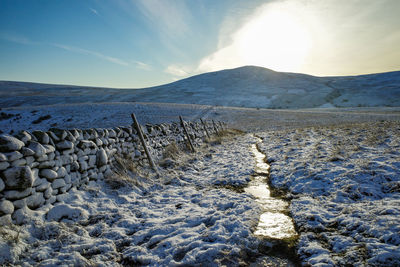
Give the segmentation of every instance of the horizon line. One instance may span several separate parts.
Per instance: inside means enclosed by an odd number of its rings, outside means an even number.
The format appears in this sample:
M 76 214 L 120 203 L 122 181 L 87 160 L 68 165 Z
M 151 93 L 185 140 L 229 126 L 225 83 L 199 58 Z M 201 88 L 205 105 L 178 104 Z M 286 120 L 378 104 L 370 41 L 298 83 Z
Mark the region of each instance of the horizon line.
M 129 90 L 136 90 L 153 88 L 171 84 L 176 83 L 180 81 L 192 78 L 197 76 L 224 71 L 240 69 L 240 68 L 253 67 L 267 70 L 272 71 L 278 73 L 283 73 L 305 75 L 320 78 L 330 78 L 349 77 L 353 77 L 373 75 L 380 74 L 391 73 L 400 71 L 400 69 L 373 73 L 354 74 L 346 75 L 331 75 L 321 76 L 304 73 L 296 72 L 276 71 L 272 69 L 260 66 L 252 65 L 245 65 L 239 67 L 224 69 L 196 74 L 174 81 L 152 86 L 138 88 L 130 87 L 116 87 L 100 86 L 77 84 L 60 83 L 42 82 L 38 81 L 14 80 L 0 80 L 0 82 L 26 83 L 46 85 L 61 86 L 83 87 L 92 88 L 106 89 Z

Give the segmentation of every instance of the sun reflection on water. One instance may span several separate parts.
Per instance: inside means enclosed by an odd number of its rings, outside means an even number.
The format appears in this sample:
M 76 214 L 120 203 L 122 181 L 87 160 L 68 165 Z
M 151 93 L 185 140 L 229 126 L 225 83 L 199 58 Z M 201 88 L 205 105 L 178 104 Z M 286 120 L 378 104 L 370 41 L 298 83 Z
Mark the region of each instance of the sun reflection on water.
M 260 216 L 260 220 L 256 230 L 254 233 L 255 235 L 260 236 L 278 239 L 290 238 L 296 234 L 293 223 L 290 217 L 282 213 L 270 212 L 265 212 Z
M 256 173 L 259 175 L 254 177 L 247 188 L 245 188 L 245 192 L 254 196 L 264 212 L 260 217 L 259 223 L 254 234 L 257 236 L 275 239 L 282 239 L 294 237 L 296 234 L 292 219 L 283 213 L 287 210 L 288 203 L 280 199 L 271 197 L 270 190 L 266 180 L 269 173 L 270 166 L 265 161 L 265 155 L 260 152 L 255 144 L 250 148 L 256 159 Z

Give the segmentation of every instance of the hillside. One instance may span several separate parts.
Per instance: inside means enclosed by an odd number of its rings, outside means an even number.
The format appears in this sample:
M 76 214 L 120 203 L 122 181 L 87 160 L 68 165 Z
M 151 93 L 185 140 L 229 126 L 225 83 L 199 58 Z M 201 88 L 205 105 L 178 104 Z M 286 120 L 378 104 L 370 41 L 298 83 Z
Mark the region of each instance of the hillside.
M 44 84 L 4 81 L 0 81 L 0 107 L 27 106 L 58 104 L 114 102 L 153 102 L 198 104 L 243 107 L 272 108 L 292 108 L 339 107 L 363 107 L 400 106 L 400 71 L 357 76 L 329 77 L 317 77 L 309 75 L 293 73 L 276 72 L 265 68 L 249 66 L 201 74 L 168 84 L 154 87 L 139 89 L 118 89 Z

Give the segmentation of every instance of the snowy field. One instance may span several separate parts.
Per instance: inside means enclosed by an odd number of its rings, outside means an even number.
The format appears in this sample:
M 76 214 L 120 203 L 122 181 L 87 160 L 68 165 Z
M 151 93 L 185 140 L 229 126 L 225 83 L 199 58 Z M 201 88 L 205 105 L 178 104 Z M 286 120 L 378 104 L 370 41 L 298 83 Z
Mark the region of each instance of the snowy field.
M 7 243 L 1 243 L 0 256 L 2 263 L 25 266 L 35 265 L 46 266 L 139 266 L 143 265 L 158 266 L 230 266 L 247 265 L 253 262 L 286 266 L 291 263 L 285 258 L 265 257 L 266 251 L 273 246 L 264 240 L 257 238 L 253 233 L 258 223 L 260 208 L 252 195 L 240 191 L 250 180 L 255 168 L 255 160 L 249 148 L 257 140 L 251 135 L 242 136 L 226 139 L 222 144 L 214 143 L 204 147 L 195 154 L 189 154 L 182 152 L 168 154 L 168 167 L 162 169 L 159 178 L 144 170 L 140 171 L 126 168 L 130 178 L 117 176 L 100 184 L 92 182 L 82 190 L 74 190 L 64 204 L 53 206 L 49 205 L 34 211 L 28 210 L 20 214 L 20 220 L 28 221 L 27 225 L 1 229 L 1 236 Z
M 303 128 L 280 131 L 262 132 L 258 134 L 264 141 L 260 148 L 266 153 L 271 166 L 271 184 L 284 192 L 284 196 L 291 201 L 290 211 L 300 235 L 298 247 L 298 252 L 303 264 L 314 266 L 400 266 L 400 122 L 379 122 L 375 123 L 349 124 L 340 126 Z
M 76 128 L 84 129 L 91 128 L 107 128 L 132 124 L 130 114 L 135 113 L 140 123 L 149 123 L 156 124 L 166 122 L 179 121 L 179 115 L 183 116 L 185 120 L 211 119 L 228 122 L 231 127 L 251 132 L 275 129 L 337 124 L 359 122 L 367 122 L 385 120 L 400 120 L 400 108 L 360 108 L 283 110 L 227 107 L 187 104 L 147 103 L 135 103 L 121 102 L 119 103 L 100 103 L 64 104 L 41 106 L 25 106 L 0 109 L 0 130 L 5 133 L 15 133 L 21 130 L 46 130 L 53 128 L 71 129 Z
M 6 133 L 28 130 L 56 128 L 72 128 L 111 127 L 131 124 L 130 113 L 134 112 L 141 123 L 156 123 L 177 121 L 180 114 L 189 121 L 202 118 L 226 121 L 232 127 L 241 129 L 250 133 L 207 145 L 195 154 L 181 153 L 177 155 L 169 155 L 158 179 L 148 170 L 128 169 L 124 175 L 118 174 L 113 180 L 89 184 L 84 190 L 74 191 L 62 205 L 44 207 L 34 211 L 26 209 L 18 219 L 28 221 L 27 225 L 1 229 L 0 256 L 1 264 L 53 266 L 131 266 L 139 265 L 162 266 L 230 266 L 245 265 L 287 266 L 296 265 L 296 260 L 277 253 L 274 242 L 256 236 L 255 232 L 263 209 L 258 200 L 244 189 L 255 176 L 256 162 L 251 147 L 259 141 L 252 133 L 263 139 L 259 147 L 270 163 L 273 192 L 281 191 L 281 196 L 290 201 L 287 212 L 293 219 L 299 236 L 297 253 L 302 264 L 314 266 L 400 266 L 399 185 L 400 108 L 370 108 L 279 110 L 219 107 L 195 105 L 144 103 L 103 103 L 99 104 L 80 104 L 9 108 L 1 110 L 0 129 Z M 132 184 L 118 182 L 119 178 L 131 180 Z

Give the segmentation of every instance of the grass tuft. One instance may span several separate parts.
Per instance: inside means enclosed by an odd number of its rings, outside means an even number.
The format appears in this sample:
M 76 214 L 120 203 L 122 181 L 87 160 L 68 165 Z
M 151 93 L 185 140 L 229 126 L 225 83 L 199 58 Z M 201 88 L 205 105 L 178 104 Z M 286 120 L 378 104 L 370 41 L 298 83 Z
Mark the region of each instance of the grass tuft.
M 165 148 L 163 154 L 163 159 L 168 159 L 166 158 L 174 159 L 178 159 L 180 154 L 181 154 L 181 150 L 180 149 L 174 141 L 167 146 Z
M 4 226 L 0 226 L 0 238 L 4 241 L 5 241 L 9 244 L 18 244 L 20 240 L 20 237 L 22 229 L 20 226 L 14 225 L 8 225 Z
M 113 165 L 113 175 L 107 177 L 106 182 L 114 189 L 118 189 L 127 185 L 140 186 L 141 184 L 140 180 L 141 174 L 138 168 L 138 164 L 130 159 L 120 157 L 116 156 Z
M 225 129 L 220 131 L 216 134 L 215 135 L 205 139 L 205 143 L 207 143 L 211 145 L 217 145 L 222 144 L 223 140 L 228 138 L 232 138 L 238 135 L 243 135 L 244 133 L 243 131 L 235 129 Z
M 178 159 L 182 157 L 182 151 L 179 147 L 174 141 L 167 146 L 165 148 L 163 152 L 162 158 L 159 162 L 159 165 L 164 168 L 170 168 L 176 166 L 177 162 Z

